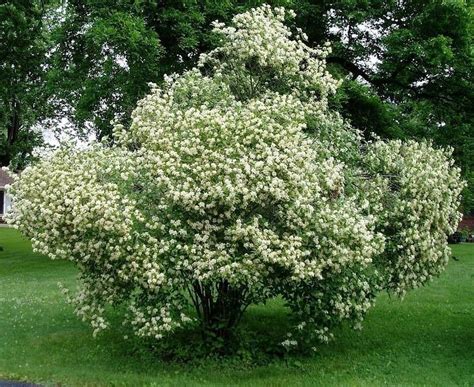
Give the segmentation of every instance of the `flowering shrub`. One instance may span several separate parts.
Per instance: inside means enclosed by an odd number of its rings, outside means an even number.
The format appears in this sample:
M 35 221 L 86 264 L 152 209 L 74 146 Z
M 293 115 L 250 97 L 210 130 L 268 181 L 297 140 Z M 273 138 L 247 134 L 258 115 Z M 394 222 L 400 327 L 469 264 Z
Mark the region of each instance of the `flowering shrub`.
M 295 331 L 281 343 L 289 348 L 302 340 L 328 341 L 333 327 L 346 320 L 358 326 L 378 291 L 384 288 L 402 294 L 408 289 L 422 284 L 442 270 L 449 256 L 445 235 L 455 230 L 459 217 L 457 210 L 461 185 L 457 168 L 453 168 L 448 153 L 425 144 L 380 141 L 364 145 L 358 133 L 327 107 L 328 96 L 336 90 L 338 83 L 326 70 L 325 59 L 331 48 L 313 49 L 304 44 L 305 35 L 286 26 L 285 19 L 294 16 L 291 11 L 263 6 L 234 17 L 231 27 L 216 23 L 215 30 L 221 39 L 219 48 L 201 56 L 195 69 L 167 78 L 162 87 L 153 86 L 151 93 L 137 105 L 130 128 L 115 127 L 115 146 L 96 145 L 87 150 L 64 149 L 26 169 L 10 188 L 15 205 L 7 220 L 31 239 L 35 250 L 54 258 L 72 260 L 80 270 L 80 292 L 70 296 L 78 315 L 91 322 L 95 333 L 108 326 L 104 310 L 109 305 L 123 305 L 129 310 L 126 318 L 138 336 L 160 339 L 175 330 L 197 322 L 212 337 L 228 338 L 248 306 L 278 296 L 284 298 L 295 320 Z
M 463 186 L 459 180 L 459 170 L 453 166 L 449 151 L 434 149 L 427 143 L 393 141 L 386 143 L 379 141 L 370 147 L 365 160 L 369 171 L 379 178 L 372 180 L 371 192 L 379 192 L 381 196 L 375 198 L 368 196 L 369 200 L 375 199 L 371 207 L 377 212 L 378 228 L 386 238 L 384 253 L 376 263 L 384 273 L 384 286 L 402 296 L 409 289 L 419 287 L 443 270 L 447 263 L 450 255 L 450 250 L 446 242 L 446 235 L 454 233 L 461 218 L 456 211 Z

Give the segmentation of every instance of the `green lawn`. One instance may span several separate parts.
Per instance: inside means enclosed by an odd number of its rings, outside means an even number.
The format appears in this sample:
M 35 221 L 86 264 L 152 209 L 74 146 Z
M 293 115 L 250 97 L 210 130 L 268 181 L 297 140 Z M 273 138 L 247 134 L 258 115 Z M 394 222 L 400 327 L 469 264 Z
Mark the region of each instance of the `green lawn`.
M 368 315 L 362 331 L 343 329 L 338 333 L 335 341 L 324 347 L 314 357 L 277 359 L 260 366 L 250 366 L 236 362 L 209 362 L 199 365 L 164 362 L 145 351 L 137 351 L 117 328 L 93 340 L 89 327 L 76 319 L 57 287 L 59 281 L 70 286 L 74 285 L 75 270 L 69 263 L 50 260 L 32 253 L 29 243 L 14 230 L 1 228 L 0 235 L 0 298 L 0 379 L 25 380 L 47 384 L 78 385 L 243 385 L 247 386 L 350 385 L 474 385 L 474 245 L 462 244 L 453 248 L 458 261 L 451 260 L 447 272 L 429 286 L 411 293 L 402 301 L 382 295 Z M 283 314 L 282 307 L 277 301 L 268 305 L 251 309 L 247 318 L 248 326 L 268 332 L 274 331 Z

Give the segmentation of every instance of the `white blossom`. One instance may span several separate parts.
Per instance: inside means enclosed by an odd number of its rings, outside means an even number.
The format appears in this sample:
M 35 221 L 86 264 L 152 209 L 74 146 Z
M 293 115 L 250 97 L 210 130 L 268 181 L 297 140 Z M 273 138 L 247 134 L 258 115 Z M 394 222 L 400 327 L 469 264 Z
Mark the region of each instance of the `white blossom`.
M 446 265 L 449 254 L 445 235 L 456 230 L 460 190 L 459 170 L 453 167 L 448 153 L 423 143 L 392 141 L 363 144 L 360 134 L 328 109 L 327 98 L 340 84 L 326 71 L 325 58 L 330 51 L 329 45 L 315 49 L 305 45 L 302 31 L 295 35 L 283 22 L 294 13 L 264 5 L 234 17 L 231 25 L 213 24 L 222 41 L 217 49 L 201 56 L 197 67 L 181 75 L 169 75 L 161 87 L 153 85 L 150 94 L 138 103 L 130 128 L 115 126 L 116 143 L 111 149 L 100 143 L 87 150 L 64 148 L 23 171 L 9 189 L 15 205 L 7 220 L 31 239 L 34 250 L 56 259 L 69 259 L 79 267 L 81 286 L 77 294 L 69 297 L 79 316 L 90 322 L 95 334 L 109 325 L 104 312 L 108 305 L 126 305 L 128 312 L 127 319 L 138 336 L 160 339 L 196 320 L 189 308 L 202 285 L 215 290 L 220 283 L 240 292 L 239 308 L 277 296 L 284 297 L 295 318 L 295 335 L 326 342 L 332 337 L 331 328 L 347 319 L 358 326 L 381 286 L 401 294 L 426 282 Z M 298 345 L 301 339 L 292 337 L 282 342 L 288 348 Z

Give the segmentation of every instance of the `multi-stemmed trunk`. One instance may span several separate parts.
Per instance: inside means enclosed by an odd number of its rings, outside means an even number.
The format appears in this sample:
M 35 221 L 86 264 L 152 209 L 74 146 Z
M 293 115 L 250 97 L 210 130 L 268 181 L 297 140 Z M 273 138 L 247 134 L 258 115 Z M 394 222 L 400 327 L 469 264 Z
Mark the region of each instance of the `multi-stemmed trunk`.
M 219 341 L 223 344 L 227 343 L 231 338 L 235 329 L 248 305 L 246 301 L 246 289 L 241 287 L 233 287 L 227 281 L 223 280 L 218 282 L 210 284 L 205 284 L 198 282 L 194 282 L 190 294 L 198 316 L 201 322 L 203 334 L 205 338 L 213 341 Z

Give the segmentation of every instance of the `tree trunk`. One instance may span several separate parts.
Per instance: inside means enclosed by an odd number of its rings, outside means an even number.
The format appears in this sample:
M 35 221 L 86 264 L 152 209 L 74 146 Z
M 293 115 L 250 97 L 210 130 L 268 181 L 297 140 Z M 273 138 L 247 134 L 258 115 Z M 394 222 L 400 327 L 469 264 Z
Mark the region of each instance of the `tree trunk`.
M 227 281 L 221 281 L 214 284 L 203 284 L 196 281 L 193 285 L 193 292 L 194 290 L 193 302 L 201 322 L 203 335 L 206 340 L 213 344 L 220 344 L 225 345 L 232 337 L 236 327 L 240 320 L 248 304 L 245 302 L 245 289 L 232 287 Z
M 9 124 L 7 126 L 7 137 L 4 152 L 0 156 L 0 162 L 1 166 L 8 166 L 13 156 L 12 148 L 14 145 L 18 137 L 18 133 L 20 129 L 20 104 L 16 97 L 13 97 L 11 104 L 11 116 Z

